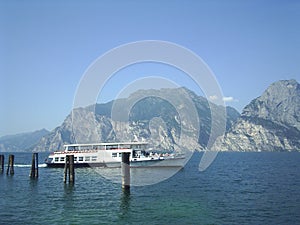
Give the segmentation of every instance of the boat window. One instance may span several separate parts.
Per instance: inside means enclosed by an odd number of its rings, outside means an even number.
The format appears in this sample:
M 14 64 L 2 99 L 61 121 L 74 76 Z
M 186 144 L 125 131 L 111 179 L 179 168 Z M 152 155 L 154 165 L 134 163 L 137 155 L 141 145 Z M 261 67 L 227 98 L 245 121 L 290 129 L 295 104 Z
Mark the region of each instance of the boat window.
M 123 146 L 120 148 L 125 149 L 130 149 L 130 145 L 129 144 L 120 145 Z
M 117 157 L 117 153 L 112 153 L 112 157 Z
M 48 163 L 51 163 L 53 159 L 52 157 L 48 157 L 47 160 Z
M 109 145 L 105 148 L 108 150 L 118 149 L 118 145 Z
M 140 150 L 143 149 L 143 145 L 135 144 L 137 145 L 132 145 L 129 147 L 136 150 Z
M 79 161 L 83 161 L 83 157 L 79 157 Z
M 90 161 L 90 156 L 86 156 L 85 159 L 85 161 Z
M 93 150 L 105 150 L 105 145 L 95 145 L 97 146 L 93 146 Z
M 97 156 L 92 156 L 92 161 L 96 161 L 97 160 Z
M 122 153 L 118 153 L 118 157 L 122 157 Z
M 74 157 L 74 161 L 77 161 L 77 157 Z
M 84 146 L 79 146 L 79 150 L 83 151 L 87 151 L 92 149 L 93 147 L 94 146 L 86 145 L 87 146 L 82 145 Z
M 59 160 L 59 158 L 57 157 L 55 157 L 55 162 L 58 162 Z
M 60 161 L 64 161 L 65 159 L 65 157 L 61 157 L 60 160 Z

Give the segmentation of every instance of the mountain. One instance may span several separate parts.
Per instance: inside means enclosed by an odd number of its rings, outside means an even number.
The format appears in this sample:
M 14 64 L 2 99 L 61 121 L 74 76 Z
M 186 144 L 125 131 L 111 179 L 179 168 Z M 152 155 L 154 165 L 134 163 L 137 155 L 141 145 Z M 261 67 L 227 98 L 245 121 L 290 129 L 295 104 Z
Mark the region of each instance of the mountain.
M 215 144 L 215 149 L 239 151 L 300 151 L 300 84 L 295 80 L 283 80 L 274 83 L 269 86 L 261 96 L 251 101 L 244 109 L 240 117 L 225 134 L 224 138 L 219 138 Z
M 78 108 L 68 115 L 62 124 L 40 140 L 33 150 L 38 151 L 51 151 L 61 149 L 63 144 L 72 143 L 108 142 L 119 141 L 148 141 L 153 148 L 166 149 L 174 149 L 180 143 L 191 150 L 196 149 L 200 150 L 206 147 L 210 135 L 211 125 L 211 113 L 210 106 L 217 114 L 222 112 L 223 107 L 213 104 L 209 104 L 206 99 L 185 88 L 168 88 L 157 90 L 140 90 L 130 95 L 128 98 L 120 99 L 103 104 L 98 104 L 83 108 Z M 226 130 L 230 129 L 232 124 L 238 119 L 239 113 L 231 107 L 227 107 Z M 218 120 L 216 124 L 222 124 Z
M 134 93 L 127 98 L 119 99 L 103 104 L 92 105 L 88 107 L 75 109 L 68 115 L 63 123 L 51 132 L 44 130 L 29 133 L 0 137 L 0 151 L 50 151 L 61 149 L 64 144 L 73 143 L 109 142 L 118 141 L 147 141 L 156 148 L 165 149 L 173 149 L 181 143 L 185 148 L 202 150 L 207 146 L 211 128 L 211 108 L 220 118 L 223 107 L 210 103 L 204 98 L 185 88 L 175 88 L 177 89 L 140 90 Z M 226 132 L 223 138 L 219 137 L 213 147 L 217 150 L 242 151 L 300 151 L 300 87 L 296 80 L 281 80 L 270 85 L 261 96 L 251 101 L 243 110 L 241 116 L 234 108 L 226 107 L 227 114 L 226 119 Z M 217 126 L 222 123 L 217 120 Z M 198 115 L 197 120 L 194 114 Z
M 37 131 L 19 134 L 14 135 L 10 135 L 4 136 L 0 138 L 0 152 L 22 152 L 27 151 L 35 145 L 36 145 L 41 138 L 46 135 L 50 133 L 50 132 L 45 129 L 41 129 L 43 130 L 37 130 Z

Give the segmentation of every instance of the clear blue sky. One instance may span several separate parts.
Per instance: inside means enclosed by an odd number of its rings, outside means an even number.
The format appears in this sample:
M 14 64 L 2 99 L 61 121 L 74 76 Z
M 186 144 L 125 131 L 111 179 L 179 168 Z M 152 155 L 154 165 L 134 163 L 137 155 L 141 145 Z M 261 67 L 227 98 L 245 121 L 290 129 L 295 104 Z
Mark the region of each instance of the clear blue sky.
M 226 103 L 240 110 L 254 98 L 260 95 L 272 82 L 283 79 L 295 79 L 300 82 L 300 1 L 263 1 L 259 0 L 239 1 L 210 1 L 157 1 L 99 1 L 87 0 L 61 1 L 57 0 L 39 1 L 7 1 L 1 0 L 0 6 L 0 135 L 12 134 L 44 128 L 51 130 L 62 123 L 71 110 L 76 89 L 84 72 L 93 61 L 108 50 L 129 42 L 144 40 L 161 40 L 173 42 L 188 48 L 200 56 L 208 65 L 214 73 L 226 97 L 232 97 L 234 101 Z M 107 102 L 112 96 L 105 92 L 99 99 Z M 111 90 L 118 92 L 120 87 L 111 82 Z M 158 75 L 160 68 L 156 67 L 149 75 Z M 183 78 L 182 85 L 189 85 Z

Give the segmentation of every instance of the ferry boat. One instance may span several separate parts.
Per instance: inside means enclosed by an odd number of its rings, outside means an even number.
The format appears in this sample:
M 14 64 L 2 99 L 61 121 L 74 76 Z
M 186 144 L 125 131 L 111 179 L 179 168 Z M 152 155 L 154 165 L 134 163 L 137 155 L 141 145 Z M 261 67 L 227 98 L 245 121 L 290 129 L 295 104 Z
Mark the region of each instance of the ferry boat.
M 67 154 L 68 155 L 74 155 L 74 163 L 75 167 L 121 167 L 122 153 L 130 153 L 130 167 L 157 166 L 168 166 L 183 167 L 185 156 L 175 156 L 175 154 L 164 153 L 164 154 L 156 152 L 151 151 L 147 151 L 148 142 L 121 142 L 119 143 L 105 143 L 83 144 L 70 144 L 64 145 L 64 150 L 51 153 L 45 161 L 47 167 L 64 167 Z

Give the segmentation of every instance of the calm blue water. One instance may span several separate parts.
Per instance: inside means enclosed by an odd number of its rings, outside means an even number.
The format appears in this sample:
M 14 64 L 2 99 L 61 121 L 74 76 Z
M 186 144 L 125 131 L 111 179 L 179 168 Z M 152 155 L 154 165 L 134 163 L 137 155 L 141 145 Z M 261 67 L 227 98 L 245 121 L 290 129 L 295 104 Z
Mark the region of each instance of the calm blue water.
M 21 167 L 17 165 L 27 165 L 31 163 L 31 154 L 15 153 L 15 174 L 11 177 L 0 173 L 0 224 L 300 224 L 300 153 L 230 153 L 219 153 L 213 164 L 205 172 L 198 172 L 198 165 L 202 154 L 197 152 L 185 168 L 169 179 L 155 185 L 136 187 L 131 187 L 130 193 L 123 193 L 120 184 L 115 184 L 99 175 L 93 168 L 76 169 L 76 180 L 74 186 L 63 183 L 63 169 L 39 168 L 39 180 L 29 180 L 30 167 Z M 46 156 L 40 153 L 39 157 L 41 163 Z M 5 153 L 5 163 L 9 156 Z

